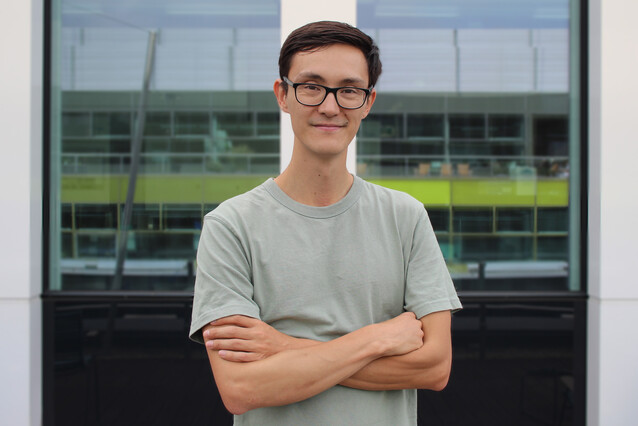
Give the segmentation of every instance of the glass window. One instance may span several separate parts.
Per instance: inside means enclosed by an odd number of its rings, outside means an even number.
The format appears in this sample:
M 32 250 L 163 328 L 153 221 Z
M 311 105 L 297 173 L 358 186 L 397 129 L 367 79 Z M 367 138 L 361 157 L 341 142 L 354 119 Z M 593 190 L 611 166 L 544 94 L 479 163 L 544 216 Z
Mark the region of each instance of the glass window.
M 580 127 L 579 62 L 569 63 L 579 56 L 579 19 L 570 16 L 578 7 L 567 0 L 523 0 L 513 3 L 478 0 L 416 1 L 357 0 L 357 25 L 377 41 L 384 69 L 376 85 L 377 98 L 369 116 L 362 122 L 357 141 L 358 174 L 379 184 L 406 191 L 427 206 L 434 229 L 453 276 L 462 276 L 462 288 L 477 290 L 581 290 L 579 234 L 572 231 L 580 229 Z M 521 273 L 496 280 L 481 279 L 477 266 L 498 269 L 503 262 L 511 262 Z M 570 274 L 549 279 L 534 271 L 552 268 L 553 262 L 565 262 Z
M 67 112 L 62 115 L 62 135 L 68 137 L 89 136 L 91 133 L 91 118 L 90 113 Z
M 77 246 L 78 256 L 87 259 L 94 258 L 113 258 L 115 254 L 115 234 L 90 233 L 92 234 L 78 234 L 77 236 L 78 248 Z
M 131 229 L 142 230 L 160 230 L 160 218 L 159 205 L 153 204 L 134 204 L 131 217 Z
M 177 204 L 163 205 L 163 211 L 164 229 L 177 229 L 200 230 L 202 225 L 202 213 L 201 205 L 197 205 L 193 204 L 189 205 Z
M 278 138 L 280 131 L 280 117 L 279 113 L 257 113 L 257 134 L 260 136 L 275 136 Z M 277 138 L 277 143 L 279 142 Z
M 64 229 L 69 229 L 73 228 L 73 210 L 72 205 L 68 204 L 62 204 L 61 207 L 61 228 Z
M 210 132 L 210 117 L 208 112 L 177 112 L 175 115 L 175 135 L 208 135 Z
M 112 204 L 75 204 L 75 227 L 78 229 L 115 229 L 117 226 L 117 213 L 116 206 Z
M 442 115 L 426 114 L 408 114 L 407 119 L 407 137 L 415 137 L 444 138 L 444 118 Z
M 385 138 L 399 138 L 403 137 L 403 116 L 395 114 L 382 114 L 372 113 L 361 123 L 360 136 L 363 138 L 371 137 L 384 139 Z
M 497 209 L 497 219 L 496 223 L 497 227 L 497 232 L 533 232 L 533 221 L 534 223 L 533 209 L 529 208 L 510 208 L 504 209 Z
M 538 211 L 538 221 L 537 219 L 538 232 L 568 232 L 568 208 L 539 208 Z
M 485 130 L 485 117 L 481 115 L 453 115 L 449 117 L 450 137 L 460 139 L 485 139 L 486 135 Z
M 479 237 L 463 236 L 465 237 L 455 237 L 454 246 L 454 259 L 460 261 L 474 261 L 491 262 L 507 260 L 532 260 L 533 256 L 533 239 L 530 237 Z
M 431 223 L 435 232 L 448 232 L 450 229 L 450 220 L 449 222 L 450 214 L 449 209 L 431 208 L 427 208 L 428 215 Z
M 523 121 L 523 116 L 501 115 L 491 115 L 487 118 L 489 119 L 488 136 L 491 138 L 521 138 L 524 136 Z
M 279 109 L 271 86 L 278 77 L 277 59 L 280 46 L 280 0 L 237 0 L 230 5 L 226 0 L 130 2 L 125 0 L 93 0 L 89 7 L 65 0 L 54 0 L 51 7 L 51 129 L 49 190 L 51 203 L 50 244 L 51 290 L 151 290 L 174 289 L 189 292 L 193 287 L 192 266 L 201 229 L 202 211 L 261 183 L 279 171 Z M 177 278 L 160 277 L 152 266 L 160 260 L 164 265 L 180 264 Z M 135 261 L 126 263 L 120 285 L 114 276 L 117 258 Z M 136 135 L 140 108 L 144 108 L 143 134 Z M 130 218 L 124 217 L 127 201 L 133 199 Z M 147 64 L 149 68 L 148 92 L 143 93 Z M 127 188 L 130 179 L 136 179 L 136 188 Z
M 150 136 L 162 136 L 171 135 L 171 114 L 168 112 L 145 112 L 145 119 L 144 134 Z
M 106 136 L 125 135 L 131 135 L 131 116 L 130 112 L 108 112 L 104 113 L 100 112 L 93 113 L 93 134 L 96 135 Z
M 478 208 L 474 209 L 466 208 L 455 208 L 453 211 L 453 228 L 455 233 L 493 233 L 493 213 L 492 209 L 486 209 Z
M 568 242 L 567 237 L 538 237 L 538 258 L 545 260 L 568 260 Z
M 214 117 L 217 130 L 225 132 L 228 136 L 252 136 L 254 133 L 253 113 L 244 112 L 246 113 L 216 113 Z

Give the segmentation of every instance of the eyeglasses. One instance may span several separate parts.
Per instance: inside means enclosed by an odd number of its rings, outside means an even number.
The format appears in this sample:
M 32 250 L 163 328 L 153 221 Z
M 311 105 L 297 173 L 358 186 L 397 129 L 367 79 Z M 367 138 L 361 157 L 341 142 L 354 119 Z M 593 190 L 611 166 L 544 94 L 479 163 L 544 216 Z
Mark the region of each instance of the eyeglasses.
M 307 106 L 317 106 L 323 103 L 329 93 L 333 93 L 337 103 L 342 109 L 357 109 L 362 107 L 365 103 L 371 91 L 370 89 L 366 89 L 348 86 L 332 88 L 318 84 L 310 83 L 293 83 L 287 77 L 283 77 L 284 82 L 293 87 L 296 99 L 300 104 Z

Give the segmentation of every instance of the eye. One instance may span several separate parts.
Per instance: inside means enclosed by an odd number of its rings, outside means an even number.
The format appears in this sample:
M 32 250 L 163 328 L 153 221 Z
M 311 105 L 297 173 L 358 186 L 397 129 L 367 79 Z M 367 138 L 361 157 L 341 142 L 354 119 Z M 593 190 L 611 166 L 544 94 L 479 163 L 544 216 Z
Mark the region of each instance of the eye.
M 305 84 L 299 87 L 304 90 L 309 92 L 312 91 L 320 91 L 321 89 L 321 87 L 316 85 L 310 84 Z

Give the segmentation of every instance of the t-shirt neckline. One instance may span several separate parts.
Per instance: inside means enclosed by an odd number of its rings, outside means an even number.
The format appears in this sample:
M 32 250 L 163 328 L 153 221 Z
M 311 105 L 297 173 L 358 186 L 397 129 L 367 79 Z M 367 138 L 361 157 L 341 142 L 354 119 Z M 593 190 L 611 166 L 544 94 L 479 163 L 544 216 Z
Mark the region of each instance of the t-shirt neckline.
M 296 213 L 305 216 L 313 218 L 327 218 L 339 215 L 345 212 L 356 203 L 360 196 L 363 185 L 363 180 L 357 176 L 353 176 L 353 183 L 347 194 L 343 198 L 337 202 L 328 206 L 324 206 L 320 207 L 303 204 L 296 201 L 287 195 L 277 184 L 272 177 L 263 184 L 268 193 L 276 200 L 284 206 Z

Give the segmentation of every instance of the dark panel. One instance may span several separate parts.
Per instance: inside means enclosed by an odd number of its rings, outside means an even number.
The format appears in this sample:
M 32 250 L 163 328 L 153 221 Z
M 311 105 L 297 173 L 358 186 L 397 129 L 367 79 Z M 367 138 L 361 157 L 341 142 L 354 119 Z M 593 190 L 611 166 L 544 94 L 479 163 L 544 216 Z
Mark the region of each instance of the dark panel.
M 56 301 L 50 298 L 45 301 L 45 351 L 44 362 L 46 425 L 176 425 L 232 425 L 232 417 L 224 408 L 218 395 L 203 347 L 187 340 L 191 306 L 189 297 L 159 298 L 129 298 L 124 302 L 112 295 L 101 302 L 96 300 Z M 574 331 L 585 323 L 585 301 L 529 302 L 504 298 L 485 301 L 464 301 L 465 309 L 455 314 L 453 321 L 453 372 L 447 388 L 443 392 L 419 391 L 419 425 L 579 425 L 580 411 L 584 412 L 584 340 Z

